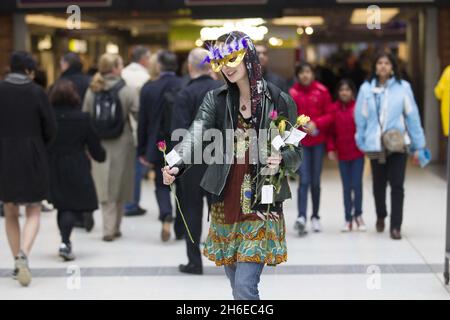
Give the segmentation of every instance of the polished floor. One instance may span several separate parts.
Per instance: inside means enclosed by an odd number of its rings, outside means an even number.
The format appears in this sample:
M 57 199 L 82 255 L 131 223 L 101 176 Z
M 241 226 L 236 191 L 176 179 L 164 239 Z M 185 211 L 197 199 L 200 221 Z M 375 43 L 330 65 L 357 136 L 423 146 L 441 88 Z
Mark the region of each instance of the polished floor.
M 444 285 L 442 275 L 444 260 L 446 201 L 446 181 L 437 175 L 433 169 L 421 170 L 410 166 L 407 173 L 405 213 L 403 229 L 403 241 L 391 241 L 388 233 L 376 234 L 374 228 L 375 218 L 370 175 L 365 175 L 364 190 L 364 216 L 369 230 L 365 233 L 354 232 L 346 234 L 339 232 L 343 222 L 343 210 L 340 180 L 335 164 L 328 164 L 323 175 L 321 214 L 324 232 L 317 234 L 310 233 L 305 237 L 299 239 L 292 227 L 296 216 L 296 184 L 292 183 L 294 199 L 286 202 L 285 208 L 288 233 L 288 262 L 278 267 L 267 267 L 262 276 L 260 290 L 262 299 L 450 299 L 449 288 Z M 76 230 L 73 236 L 74 248 L 77 260 L 71 263 L 62 263 L 56 255 L 59 243 L 55 213 L 43 213 L 41 230 L 30 258 L 34 278 L 29 288 L 22 288 L 9 277 L 12 262 L 4 231 L 4 219 L 0 219 L 0 299 L 231 299 L 231 293 L 222 269 L 205 260 L 205 276 L 191 276 L 180 274 L 177 270 L 178 263 L 186 263 L 184 242 L 172 240 L 163 244 L 160 240 L 160 225 L 157 219 L 157 208 L 152 183 L 144 182 L 142 205 L 150 211 L 143 217 L 125 218 L 123 224 L 123 238 L 112 243 L 101 242 L 101 216 L 99 212 L 95 213 L 97 225 L 90 234 L 82 230 Z M 207 229 L 206 217 L 204 224 L 204 236 Z

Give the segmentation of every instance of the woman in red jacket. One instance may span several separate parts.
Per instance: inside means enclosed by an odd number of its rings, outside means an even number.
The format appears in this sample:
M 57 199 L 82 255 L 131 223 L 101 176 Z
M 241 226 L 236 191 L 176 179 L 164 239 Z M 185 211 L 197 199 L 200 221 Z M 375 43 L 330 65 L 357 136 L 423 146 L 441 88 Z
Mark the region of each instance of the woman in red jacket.
M 339 159 L 339 166 L 343 189 L 345 216 L 345 223 L 342 232 L 348 232 L 352 230 L 352 222 L 354 218 L 358 231 L 366 231 L 366 227 L 362 217 L 362 180 L 364 165 L 364 155 L 358 148 L 356 144 L 355 137 L 356 129 L 354 117 L 356 88 L 354 84 L 351 80 L 343 79 L 338 83 L 337 90 L 337 101 L 331 106 L 334 111 L 333 121 L 331 125 L 327 142 L 327 147 L 328 155 L 331 160 Z
M 300 236 L 306 234 L 306 218 L 308 190 L 311 186 L 312 202 L 312 209 L 313 213 L 311 218 L 312 228 L 314 232 L 321 232 L 319 212 L 320 194 L 320 180 L 322 169 L 322 164 L 325 151 L 325 145 L 328 128 L 332 120 L 332 114 L 330 108 L 331 102 L 331 98 L 327 88 L 319 82 L 315 80 L 313 67 L 307 63 L 302 63 L 297 66 L 295 70 L 298 82 L 288 91 L 296 103 L 298 115 L 303 114 L 309 116 L 311 120 L 306 127 L 306 129 L 309 135 L 302 140 L 304 158 L 299 170 L 300 180 L 300 185 L 298 191 L 298 201 L 299 215 L 295 224 L 295 227 Z

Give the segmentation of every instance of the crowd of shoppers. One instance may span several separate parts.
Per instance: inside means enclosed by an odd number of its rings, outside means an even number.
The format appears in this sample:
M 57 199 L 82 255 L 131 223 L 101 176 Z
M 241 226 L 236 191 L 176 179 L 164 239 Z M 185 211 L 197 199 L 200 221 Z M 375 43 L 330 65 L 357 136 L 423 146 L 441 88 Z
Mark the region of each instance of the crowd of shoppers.
M 427 155 L 425 139 L 416 102 L 410 84 L 405 80 L 394 56 L 384 52 L 373 59 L 372 74 L 358 88 L 349 77 L 333 83 L 333 88 L 316 80 L 316 75 L 324 73 L 305 61 L 294 67 L 294 82 L 290 89 L 286 80 L 271 71 L 267 46 L 248 41 L 242 64 L 234 65 L 232 58 L 215 73 L 206 61 L 209 57 L 208 51 L 200 48 L 192 49 L 187 58 L 188 82 L 177 75 L 179 67 L 177 55 L 165 49 L 152 54 L 145 46 L 137 46 L 131 51 L 130 64 L 125 67 L 121 55 L 105 53 L 99 58 L 96 73 L 91 77 L 83 73 L 83 62 L 76 53 L 65 53 L 60 60 L 60 76 L 47 92 L 34 81 L 38 70 L 36 62 L 28 52 L 14 52 L 11 57 L 10 72 L 0 84 L 2 103 L 0 110 L 0 214 L 5 216 L 6 232 L 14 261 L 13 275 L 25 287 L 32 281 L 28 258 L 39 229 L 41 202 L 46 200 L 54 206 L 61 239 L 58 255 L 65 261 L 75 260 L 71 234 L 74 227 L 82 226 L 89 230 L 94 227 L 93 212 L 100 208 L 103 219 L 103 241 L 110 242 L 122 237 L 122 216 L 141 216 L 147 211 L 140 206 L 142 178 L 149 172 L 154 172 L 155 194 L 161 225 L 161 241 L 166 242 L 173 238 L 186 241 L 188 263 L 179 265 L 180 273 L 203 274 L 201 242 L 204 200 L 207 200 L 211 224 L 203 253 L 218 265 L 224 265 L 236 299 L 259 299 L 258 283 L 264 264 L 278 264 L 286 260 L 285 231 L 282 204 L 291 195 L 287 188 L 271 210 L 271 219 L 265 221 L 257 214 L 265 211 L 264 206 L 254 207 L 254 216 L 238 214 L 242 208 L 241 186 L 248 177 L 255 177 L 256 168 L 251 165 L 208 166 L 201 164 L 166 167 L 162 153 L 157 148 L 157 141 L 166 140 L 172 150 L 171 133 L 177 129 L 190 129 L 196 123 L 206 128 L 225 130 L 227 125 L 244 131 L 268 125 L 258 107 L 269 113 L 276 101 L 287 116 L 306 115 L 311 119 L 302 129 L 308 134 L 297 148 L 282 151 L 280 156 L 269 157 L 269 164 L 277 167 L 281 162 L 297 172 L 300 181 L 297 194 L 298 214 L 294 227 L 300 237 L 307 234 L 308 198 L 311 193 L 311 228 L 313 232 L 322 232 L 320 209 L 322 165 L 326 154 L 330 160 L 337 161 L 342 182 L 343 208 L 343 232 L 368 230 L 363 218 L 363 174 L 366 157 L 370 159 L 378 232 L 384 232 L 386 217 L 390 214 L 390 234 L 392 239 L 401 239 L 405 174 L 408 155 L 417 163 Z M 435 90 L 436 96 L 443 101 L 442 113 L 448 112 L 450 74 L 447 69 Z M 186 235 L 180 212 L 175 208 L 169 186 L 174 181 L 176 194 L 181 203 L 194 242 Z M 264 230 L 280 241 L 268 243 L 272 254 L 264 256 L 260 241 L 250 237 Z M 218 43 L 231 44 L 245 36 L 238 31 L 219 38 Z M 25 225 L 20 229 L 19 206 L 26 207 Z M 391 209 L 386 208 L 387 184 L 391 187 Z M 195 131 L 192 136 L 182 140 L 185 146 L 195 141 Z M 448 135 L 448 117 L 443 117 L 443 129 Z M 241 230 L 238 236 L 232 230 Z

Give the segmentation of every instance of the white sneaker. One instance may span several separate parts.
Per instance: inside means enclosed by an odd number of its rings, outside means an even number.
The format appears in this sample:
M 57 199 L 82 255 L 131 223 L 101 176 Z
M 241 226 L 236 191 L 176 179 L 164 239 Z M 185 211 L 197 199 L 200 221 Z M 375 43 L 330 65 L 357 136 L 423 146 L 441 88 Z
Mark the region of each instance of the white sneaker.
M 355 221 L 357 226 L 357 230 L 361 232 L 366 232 L 367 230 L 367 228 L 362 217 L 360 216 L 359 216 L 355 218 Z
M 302 236 L 306 234 L 307 233 L 306 226 L 306 219 L 303 217 L 298 217 L 296 221 L 294 227 L 295 230 L 297 230 L 299 236 Z
M 15 270 L 17 270 L 16 277 L 20 284 L 25 287 L 29 285 L 32 279 L 31 272 L 28 265 L 28 260 L 25 254 L 21 251 L 17 257 L 15 259 Z
M 352 222 L 345 222 L 344 226 L 342 227 L 341 232 L 348 233 L 346 232 L 351 232 L 352 230 Z
M 322 231 L 321 222 L 320 224 L 320 219 L 314 218 L 312 218 L 311 221 L 312 227 L 312 231 L 317 233 Z

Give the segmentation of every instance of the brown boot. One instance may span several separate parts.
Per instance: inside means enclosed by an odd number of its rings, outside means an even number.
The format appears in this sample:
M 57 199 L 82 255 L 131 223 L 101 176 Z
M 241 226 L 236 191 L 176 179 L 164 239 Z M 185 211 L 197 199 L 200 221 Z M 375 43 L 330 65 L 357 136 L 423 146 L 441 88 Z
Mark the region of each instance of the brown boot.
M 402 238 L 400 230 L 396 229 L 392 229 L 390 235 L 393 240 L 401 240 Z
M 110 242 L 114 241 L 115 237 L 110 235 L 107 235 L 103 236 L 102 240 L 106 242 Z
M 376 229 L 378 233 L 380 233 L 384 232 L 385 228 L 385 223 L 384 218 L 378 218 L 376 222 Z
M 166 216 L 162 224 L 161 239 L 164 242 L 166 242 L 170 240 L 171 234 L 171 228 L 173 220 L 173 217 L 171 216 Z

